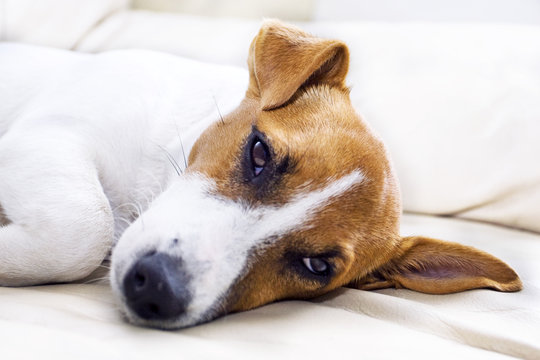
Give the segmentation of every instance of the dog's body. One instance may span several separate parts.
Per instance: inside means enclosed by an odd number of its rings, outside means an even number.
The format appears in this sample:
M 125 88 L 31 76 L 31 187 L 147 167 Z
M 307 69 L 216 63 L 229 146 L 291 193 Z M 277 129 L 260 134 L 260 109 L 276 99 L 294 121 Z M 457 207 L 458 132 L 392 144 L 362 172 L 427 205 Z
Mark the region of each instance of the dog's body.
M 399 233 L 400 199 L 398 185 L 383 144 L 353 111 L 344 81 L 348 66 L 348 49 L 341 42 L 318 39 L 274 21 L 265 24 L 250 48 L 248 91 L 238 107 L 222 119 L 216 106 L 226 113 L 239 103 L 247 75 L 240 70 L 224 69 L 150 53 L 130 51 L 91 56 L 9 45 L 0 45 L 0 97 L 11 100 L 0 108 L 0 222 L 0 285 L 22 285 L 72 280 L 84 277 L 101 263 L 116 238 L 120 237 L 112 256 L 111 284 L 127 318 L 134 323 L 167 328 L 193 325 L 232 311 L 246 310 L 278 299 L 314 297 L 344 285 L 367 289 L 397 286 L 432 293 L 446 293 L 481 287 L 514 292 L 522 287 L 518 277 L 508 266 L 492 256 L 464 246 L 426 238 L 400 238 Z M 160 63 L 168 70 L 172 61 L 178 62 L 176 74 L 160 70 Z M 183 150 L 189 154 L 189 166 L 184 170 Z M 50 89 L 36 95 L 32 89 Z M 22 86 L 11 87 L 24 79 Z

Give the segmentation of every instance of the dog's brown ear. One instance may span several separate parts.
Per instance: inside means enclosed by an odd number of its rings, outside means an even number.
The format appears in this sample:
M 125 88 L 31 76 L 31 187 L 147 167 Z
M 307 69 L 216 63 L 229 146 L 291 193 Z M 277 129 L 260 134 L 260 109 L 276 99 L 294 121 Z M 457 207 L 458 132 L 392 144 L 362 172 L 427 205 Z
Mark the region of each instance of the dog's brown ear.
M 401 247 L 398 255 L 380 268 L 369 274 L 353 281 L 348 286 L 360 289 L 371 290 L 391 287 L 404 288 L 431 294 L 442 294 L 453 293 L 478 288 L 490 288 L 495 290 L 512 292 L 521 290 L 522 284 L 518 276 L 508 265 L 491 255 L 473 248 L 456 243 L 421 237 L 407 237 L 402 239 Z
M 344 80 L 348 70 L 349 56 L 348 49 L 344 43 L 338 41 L 316 38 L 298 29 L 275 20 L 268 20 L 263 25 L 251 45 L 248 60 L 250 75 L 250 83 L 248 91 L 248 97 L 260 97 L 263 110 L 271 110 L 281 106 L 289 100 L 302 85 L 322 83 L 345 88 Z

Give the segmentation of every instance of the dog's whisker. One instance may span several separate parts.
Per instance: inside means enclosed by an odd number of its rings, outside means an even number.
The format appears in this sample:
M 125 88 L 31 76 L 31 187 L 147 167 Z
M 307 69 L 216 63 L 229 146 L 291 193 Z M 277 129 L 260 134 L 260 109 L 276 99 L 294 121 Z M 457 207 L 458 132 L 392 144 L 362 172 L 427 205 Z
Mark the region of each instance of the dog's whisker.
M 169 162 L 170 162 L 178 176 L 180 176 L 182 172 L 182 171 L 178 163 L 165 147 L 158 145 L 158 147 L 164 151 Z
M 185 152 L 182 139 L 180 135 L 177 123 L 175 121 L 175 125 L 178 138 L 179 139 L 182 153 L 182 155 L 184 162 L 184 170 L 187 169 L 187 165 L 188 166 Z
M 80 285 L 84 285 L 95 284 L 104 283 L 108 281 L 109 280 L 109 276 L 104 276 L 100 277 L 94 278 L 78 283 Z
M 213 93 L 212 96 L 212 97 L 216 106 L 217 112 L 218 110 L 218 116 L 219 114 L 221 124 L 223 125 L 225 124 L 224 119 L 220 110 L 216 99 Z
M 135 210 L 137 210 L 137 205 L 133 202 L 126 202 L 119 205 L 114 208 L 113 207 L 113 211 L 117 211 L 123 208 L 131 208 Z
M 136 204 L 138 208 L 138 218 L 140 219 L 143 230 L 145 230 L 145 225 L 144 218 L 140 216 L 143 212 L 142 207 L 138 203 Z
M 142 169 L 146 175 L 147 176 L 152 179 L 152 184 L 157 184 L 157 187 L 159 187 L 159 193 L 163 192 L 163 182 L 159 180 L 155 174 L 147 169 Z M 140 192 L 144 190 L 142 189 L 138 189 L 136 190 Z M 148 189 L 152 189 L 153 187 L 154 186 L 149 186 Z
M 140 216 L 140 211 L 139 207 L 136 203 L 132 202 L 126 202 L 114 208 L 113 211 L 115 212 L 122 208 L 131 208 L 132 210 L 133 211 L 129 211 L 132 213 L 131 215 L 137 215 L 137 217 Z M 134 211 L 136 213 L 134 214 L 133 213 Z
M 156 197 L 156 190 L 153 189 L 158 187 L 157 194 L 163 193 L 163 188 L 162 181 L 161 183 L 153 173 L 147 172 L 147 174 L 152 180 L 153 184 L 157 184 L 157 186 L 148 186 L 148 188 L 134 189 L 134 192 L 136 196 L 145 202 L 144 209 L 147 209 Z
M 144 211 L 142 206 L 137 202 L 127 202 L 116 207 L 115 209 L 126 208 L 130 208 L 131 210 L 127 218 L 124 216 L 116 215 L 114 220 L 125 225 L 121 227 L 121 232 L 115 235 L 119 237 L 127 227 L 129 227 L 135 220 L 140 218 L 143 229 L 145 228 L 144 219 L 140 216 Z M 146 199 L 148 205 L 150 200 Z
M 308 152 L 314 143 L 316 138 L 314 137 L 313 136 L 311 140 L 308 144 L 305 149 L 302 153 L 302 154 L 297 161 L 298 163 L 302 163 L 304 162 L 304 158 L 306 157 Z
M 124 223 L 126 226 L 126 227 L 130 225 L 131 223 L 132 222 L 127 219 L 123 217 L 120 216 L 116 217 L 116 219 L 117 220 Z
M 137 190 L 137 192 L 142 199 L 140 200 L 144 200 L 145 204 L 144 209 L 142 207 L 139 202 L 138 204 L 137 202 L 137 207 L 139 211 L 139 217 L 143 210 L 148 208 L 153 200 L 154 199 L 154 195 L 153 191 L 149 188 L 147 192 L 142 190 L 143 189 Z

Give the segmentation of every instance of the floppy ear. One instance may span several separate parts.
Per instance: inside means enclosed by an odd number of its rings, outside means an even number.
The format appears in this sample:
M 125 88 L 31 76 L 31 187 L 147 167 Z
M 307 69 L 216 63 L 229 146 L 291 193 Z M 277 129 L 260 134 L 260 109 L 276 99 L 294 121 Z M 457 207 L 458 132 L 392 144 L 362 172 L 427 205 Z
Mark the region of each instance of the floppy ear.
M 380 268 L 369 274 L 353 281 L 348 286 L 360 289 L 369 290 L 392 287 L 409 289 L 430 294 L 442 294 L 453 293 L 476 288 L 490 288 L 495 290 L 512 292 L 522 290 L 522 284 L 517 274 L 505 263 L 491 255 L 473 248 L 459 244 L 421 237 L 407 237 L 402 239 L 401 248 L 398 255 Z
M 345 88 L 344 81 L 348 70 L 349 56 L 348 49 L 344 43 L 337 41 L 316 38 L 298 29 L 275 20 L 270 20 L 265 22 L 251 44 L 248 62 L 250 74 L 249 97 L 260 97 L 263 110 L 271 110 L 281 106 L 287 102 L 303 84 L 311 84 L 324 83 L 329 85 Z

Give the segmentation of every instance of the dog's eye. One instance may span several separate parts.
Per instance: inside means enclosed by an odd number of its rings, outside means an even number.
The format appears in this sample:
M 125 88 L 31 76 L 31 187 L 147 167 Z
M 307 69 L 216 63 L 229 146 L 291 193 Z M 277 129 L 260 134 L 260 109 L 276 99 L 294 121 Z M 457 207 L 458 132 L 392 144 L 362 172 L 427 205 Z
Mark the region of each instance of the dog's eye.
M 327 275 L 329 271 L 329 267 L 328 263 L 324 260 L 320 258 L 303 258 L 302 260 L 304 265 L 308 270 L 314 274 L 319 275 Z
M 269 159 L 268 151 L 265 144 L 263 144 L 261 140 L 257 139 L 253 144 L 251 151 L 251 160 L 253 168 L 254 175 L 257 176 L 262 172 Z

